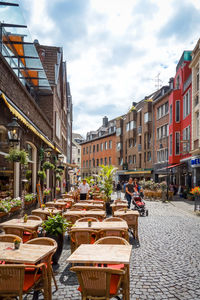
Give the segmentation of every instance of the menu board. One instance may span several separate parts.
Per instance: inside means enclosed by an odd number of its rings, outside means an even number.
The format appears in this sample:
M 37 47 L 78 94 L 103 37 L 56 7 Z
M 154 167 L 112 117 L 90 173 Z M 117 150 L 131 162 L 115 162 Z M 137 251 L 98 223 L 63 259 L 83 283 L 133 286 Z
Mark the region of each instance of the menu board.
M 37 184 L 37 188 L 38 200 L 40 206 L 40 208 L 43 203 L 43 197 L 42 193 L 41 186 L 40 184 Z

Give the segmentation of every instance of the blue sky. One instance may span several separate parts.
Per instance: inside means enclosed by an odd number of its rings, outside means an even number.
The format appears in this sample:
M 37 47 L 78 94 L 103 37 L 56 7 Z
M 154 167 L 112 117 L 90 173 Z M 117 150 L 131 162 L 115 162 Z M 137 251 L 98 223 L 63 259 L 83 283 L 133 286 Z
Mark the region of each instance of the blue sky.
M 19 0 L 27 24 L 33 40 L 38 39 L 41 44 L 58 46 L 63 47 L 64 57 L 67 62 L 68 74 L 74 106 L 74 119 L 73 130 L 85 136 L 88 131 L 97 129 L 101 125 L 103 116 L 107 115 L 111 119 L 127 112 L 133 101 L 137 102 L 155 90 L 155 77 L 159 74 L 163 85 L 168 84 L 169 78 L 175 75 L 176 64 L 184 50 L 192 50 L 200 36 L 200 0 L 194 0 L 65 0 Z

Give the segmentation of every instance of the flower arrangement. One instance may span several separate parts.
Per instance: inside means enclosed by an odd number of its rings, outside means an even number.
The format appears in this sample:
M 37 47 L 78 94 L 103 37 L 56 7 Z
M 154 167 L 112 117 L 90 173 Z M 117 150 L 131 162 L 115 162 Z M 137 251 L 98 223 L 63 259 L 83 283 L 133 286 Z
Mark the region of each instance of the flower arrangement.
M 19 249 L 20 243 L 21 243 L 21 239 L 17 237 L 17 238 L 14 239 L 14 247 L 15 249 Z
M 23 219 L 24 223 L 26 223 L 28 219 L 28 218 L 27 214 L 25 214 Z
M 43 182 L 45 180 L 46 176 L 45 171 L 44 170 L 40 170 L 39 172 L 38 170 L 38 175 L 39 179 Z
M 45 204 L 42 204 L 41 207 L 43 211 L 45 208 Z
M 49 188 L 45 188 L 47 189 L 44 189 L 43 193 L 45 196 L 49 196 L 51 193 L 51 189 Z
M 56 193 L 60 193 L 60 189 L 61 191 L 60 187 L 56 187 Z
M 29 194 L 26 194 L 24 198 L 25 202 L 30 202 L 35 199 L 36 195 L 33 193 Z
M 4 200 L 3 199 L 0 203 L 0 212 L 7 213 L 9 212 L 11 208 L 11 204 L 8 202 Z
M 193 189 L 189 192 L 192 194 L 196 196 L 200 196 L 200 187 L 196 187 L 192 188 Z
M 10 202 L 11 208 L 16 207 L 21 207 L 22 203 L 22 201 L 20 197 L 16 197 L 18 198 L 11 199 Z
M 61 176 L 58 174 L 56 174 L 56 180 L 61 181 Z

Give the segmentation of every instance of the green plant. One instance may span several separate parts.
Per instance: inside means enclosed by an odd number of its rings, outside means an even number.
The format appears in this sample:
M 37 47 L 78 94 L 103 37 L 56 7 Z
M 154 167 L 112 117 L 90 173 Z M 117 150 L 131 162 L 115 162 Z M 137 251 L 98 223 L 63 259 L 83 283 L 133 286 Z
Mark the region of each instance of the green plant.
M 59 236 L 57 235 L 62 234 L 66 231 L 70 224 L 67 221 L 62 215 L 58 214 L 54 215 L 56 216 L 52 216 L 52 214 L 49 218 L 48 216 L 48 220 L 44 221 L 42 225 L 43 229 L 45 230 L 47 235 Z
M 112 165 L 108 166 L 101 165 L 100 167 L 101 167 L 100 175 L 102 180 L 101 188 L 104 192 L 107 197 L 108 201 L 109 200 L 111 195 L 113 191 L 113 177 L 117 169 L 113 166 Z
M 27 180 L 31 179 L 32 175 L 32 171 L 31 170 L 27 170 L 26 173 L 26 178 Z
M 29 194 L 26 194 L 24 197 L 25 202 L 29 202 L 35 199 L 36 195 L 33 193 Z
M 49 188 L 45 188 L 47 189 L 44 189 L 43 193 L 45 196 L 49 196 L 51 193 L 51 189 Z
M 56 174 L 56 180 L 60 181 L 61 180 L 61 176 L 58 174 Z
M 53 164 L 47 161 L 43 163 L 42 168 L 43 170 L 52 169 L 52 171 L 55 167 Z
M 64 171 L 60 168 L 56 168 L 55 171 L 56 173 L 62 175 Z
M 26 165 L 28 162 L 28 153 L 23 149 L 24 150 L 15 149 L 11 149 L 10 148 L 9 153 L 6 157 L 6 159 L 7 159 L 11 162 L 19 162 L 24 165 Z
M 39 172 L 38 170 L 38 176 L 41 181 L 44 182 L 44 181 L 46 177 L 45 171 L 44 170 L 40 170 Z

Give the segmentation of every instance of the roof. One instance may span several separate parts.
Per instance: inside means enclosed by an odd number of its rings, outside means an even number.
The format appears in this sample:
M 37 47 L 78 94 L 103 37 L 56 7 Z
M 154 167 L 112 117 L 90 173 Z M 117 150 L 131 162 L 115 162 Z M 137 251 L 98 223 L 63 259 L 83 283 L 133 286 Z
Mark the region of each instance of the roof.
M 74 138 L 72 139 L 77 138 L 85 140 L 84 139 L 79 133 L 72 133 L 72 138 Z

